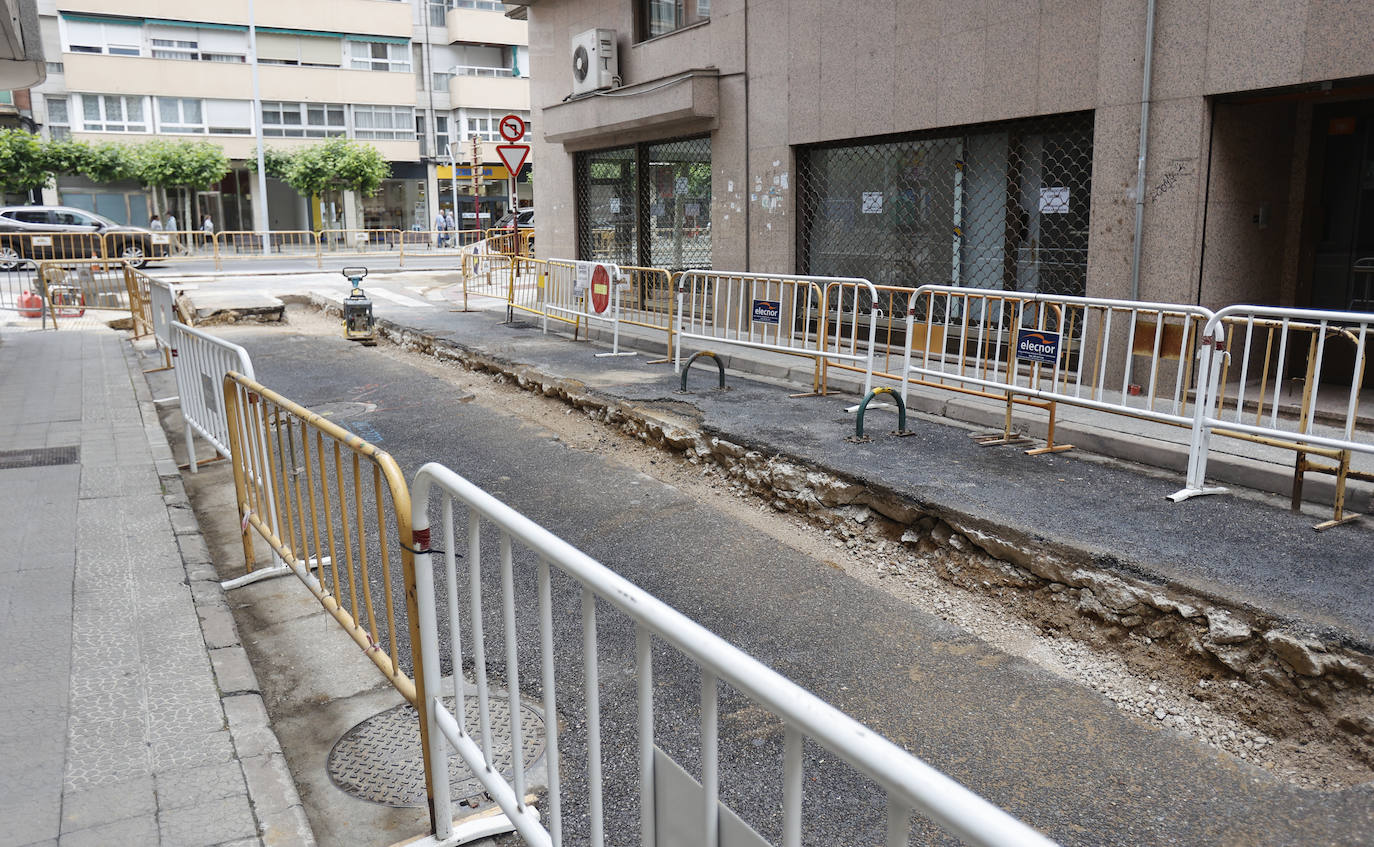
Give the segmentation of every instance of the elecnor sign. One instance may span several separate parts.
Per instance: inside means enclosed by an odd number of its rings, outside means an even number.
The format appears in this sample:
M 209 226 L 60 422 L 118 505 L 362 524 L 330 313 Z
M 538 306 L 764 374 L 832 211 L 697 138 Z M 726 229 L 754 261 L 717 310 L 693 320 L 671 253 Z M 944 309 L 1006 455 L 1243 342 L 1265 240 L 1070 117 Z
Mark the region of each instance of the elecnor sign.
M 760 300 L 752 300 L 752 320 L 757 323 L 774 324 L 780 324 L 780 301 Z
M 1018 329 L 1016 349 L 1016 358 L 1020 360 L 1052 365 L 1058 362 L 1061 338 L 1061 333 L 1043 330 Z

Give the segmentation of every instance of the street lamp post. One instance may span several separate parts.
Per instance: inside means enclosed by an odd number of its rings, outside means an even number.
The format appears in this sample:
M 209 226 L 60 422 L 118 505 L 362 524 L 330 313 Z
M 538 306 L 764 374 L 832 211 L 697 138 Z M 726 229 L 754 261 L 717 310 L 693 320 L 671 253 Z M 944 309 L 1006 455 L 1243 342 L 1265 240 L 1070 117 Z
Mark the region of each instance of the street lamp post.
M 258 55 L 256 35 L 254 0 L 248 0 L 249 52 L 251 69 L 253 121 L 256 139 L 257 173 L 257 207 L 258 219 L 263 230 L 262 247 L 264 255 L 270 253 L 270 223 L 268 218 L 267 189 L 265 166 L 264 139 L 262 123 L 262 106 L 260 94 Z
M 454 238 L 456 243 L 459 237 L 457 233 L 462 230 L 461 223 L 461 213 L 458 206 L 456 159 L 453 142 L 451 141 L 446 144 L 451 170 L 450 176 L 451 190 L 451 199 L 452 207 L 455 213 L 455 226 Z

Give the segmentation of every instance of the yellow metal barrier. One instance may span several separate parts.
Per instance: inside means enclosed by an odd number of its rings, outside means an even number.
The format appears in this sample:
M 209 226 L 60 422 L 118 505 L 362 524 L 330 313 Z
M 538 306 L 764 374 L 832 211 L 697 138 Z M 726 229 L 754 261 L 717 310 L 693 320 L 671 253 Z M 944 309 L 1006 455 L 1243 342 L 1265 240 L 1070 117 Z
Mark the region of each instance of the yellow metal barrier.
M 320 231 L 317 235 L 321 252 L 326 255 L 349 256 L 376 255 L 396 255 L 403 266 L 404 256 L 401 250 L 403 231 L 398 229 L 332 229 Z
M 321 250 L 319 234 L 309 231 L 245 231 L 240 230 L 215 233 L 213 246 L 217 269 L 221 268 L 223 260 L 298 258 L 315 258 L 318 268 Z
M 218 234 L 204 232 L 197 230 L 156 231 L 139 239 L 142 255 L 155 262 L 166 263 L 214 260 L 218 268 Z M 108 255 L 119 256 L 124 253 L 120 248 L 121 233 L 111 233 L 106 235 Z M 133 261 L 133 255 L 122 256 Z
M 111 262 L 98 259 L 76 259 L 72 260 L 51 260 L 40 262 L 37 268 L 37 290 L 47 303 L 55 324 L 58 318 L 76 318 L 88 311 L 130 311 L 133 321 L 135 338 L 152 332 L 152 320 L 147 278 L 122 261 Z
M 390 682 L 419 713 L 427 785 L 431 784 L 425 693 L 415 589 L 415 562 L 409 487 L 395 460 L 386 452 L 245 376 L 229 371 L 223 384 L 243 548 L 249 573 L 255 568 L 254 532 L 271 547 Z M 414 678 L 401 667 L 397 636 L 398 625 L 407 625 Z M 398 616 L 397 597 L 404 597 L 404 621 Z
M 105 240 L 101 233 L 91 231 L 36 234 L 24 233 L 0 233 L 0 268 L 8 269 L 10 265 L 27 258 L 37 261 L 55 261 L 101 259 L 107 257 Z
M 426 231 L 414 230 L 401 231 L 400 243 L 402 255 L 410 256 L 419 255 L 449 255 L 483 239 L 482 230 L 430 230 Z
M 619 319 L 622 323 L 665 332 L 667 336 L 666 358 L 671 359 L 673 355 L 676 290 L 674 276 L 665 269 L 624 265 L 618 265 L 628 286 L 628 290 L 621 294 Z

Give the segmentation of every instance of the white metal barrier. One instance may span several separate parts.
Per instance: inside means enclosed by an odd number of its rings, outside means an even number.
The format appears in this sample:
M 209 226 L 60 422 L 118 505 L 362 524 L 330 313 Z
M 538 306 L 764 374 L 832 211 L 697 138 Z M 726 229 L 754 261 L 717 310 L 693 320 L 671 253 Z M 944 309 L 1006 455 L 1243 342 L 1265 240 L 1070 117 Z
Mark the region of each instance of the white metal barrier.
M 632 356 L 636 353 L 619 351 L 622 297 L 629 287 L 625 276 L 617 265 L 605 262 L 589 262 L 561 259 L 549 259 L 550 278 L 559 277 L 556 281 L 546 284 L 544 310 L 546 315 L 545 328 L 547 332 L 547 317 L 561 318 L 570 322 L 585 320 L 589 327 L 592 320 L 610 323 L 612 328 L 612 352 L 598 353 L 597 357 Z M 566 278 L 570 272 L 571 279 Z
M 1347 477 L 1372 478 L 1350 470 L 1350 452 L 1374 454 L 1374 430 L 1358 429 L 1360 401 L 1374 332 L 1374 314 L 1240 305 L 1220 309 L 1207 323 L 1205 335 L 1216 338 L 1215 350 L 1201 353 L 1213 375 L 1195 414 L 1186 487 L 1170 497 L 1176 501 L 1226 490 L 1204 485 L 1211 435 L 1223 434 L 1299 450 L 1295 481 L 1295 502 L 1301 493 L 1301 474 L 1308 469 L 1334 472 L 1339 480 L 1335 519 L 1317 527 L 1322 529 L 1348 519 L 1343 513 L 1344 482 Z M 1305 468 L 1303 452 L 1316 452 L 1339 461 L 1333 468 Z M 1328 384 L 1326 410 L 1321 408 L 1323 380 Z M 1292 397 L 1293 385 L 1300 384 L 1299 396 Z
M 677 297 L 675 371 L 681 372 L 683 339 L 722 343 L 812 358 L 818 366 L 813 385 L 819 387 L 819 365 L 823 359 L 859 364 L 865 370 L 865 395 L 871 387 L 878 314 L 876 288 L 864 279 L 722 272 L 706 270 L 687 270 L 678 275 Z M 832 320 L 837 327 L 850 326 L 850 343 L 827 344 L 827 326 Z M 865 312 L 869 322 L 865 345 L 859 345 L 857 338 Z M 826 294 L 850 289 L 851 297 L 834 296 L 833 303 L 827 304 Z
M 970 386 L 1137 417 L 1183 427 L 1191 426 L 1197 415 L 1188 413 L 1189 393 L 1201 378 L 1193 369 L 1200 350 L 1210 349 L 1204 329 L 1213 312 L 1196 306 L 925 285 L 913 292 L 908 305 L 903 391 L 905 401 L 908 379 L 946 386 Z
M 186 449 L 191 472 L 197 472 L 197 460 L 193 433 L 197 433 L 210 442 L 221 457 L 230 458 L 230 435 L 227 414 L 222 401 L 222 386 L 225 374 L 234 371 L 255 380 L 252 364 L 246 349 L 174 320 L 166 325 L 185 428 Z M 163 288 L 163 284 L 153 283 L 153 292 Z
M 432 843 L 455 843 L 445 763 L 451 747 L 464 761 L 529 845 L 562 845 L 562 814 L 551 570 L 556 569 L 580 585 L 587 744 L 587 812 L 592 844 L 638 842 L 653 847 L 668 812 L 681 813 L 685 799 L 675 796 L 672 809 L 655 808 L 656 758 L 664 755 L 654 744 L 652 649 L 654 637 L 671 646 L 701 670 L 702 801 L 685 827 L 706 845 L 716 845 L 724 806 L 719 800 L 718 683 L 724 681 L 782 720 L 785 726 L 782 809 L 784 846 L 799 847 L 802 833 L 803 741 L 808 737 L 880 787 L 887 797 L 888 847 L 907 845 L 914 811 L 973 845 L 1050 845 L 1048 839 L 661 602 L 442 465 L 430 462 L 419 470 L 412 485 L 412 518 L 418 552 L 429 552 L 431 507 L 437 506 L 442 522 L 441 550 L 432 550 L 433 568 L 415 567 L 424 685 L 431 699 L 429 735 L 437 832 Z M 496 527 L 499 543 L 505 682 L 512 699 L 520 692 L 513 547 L 537 554 L 538 626 L 548 778 L 547 828 L 530 804 L 518 754 L 508 784 L 491 765 L 494 754 L 482 620 L 482 523 Z M 604 831 L 597 645 L 597 602 L 613 607 L 635 623 L 640 834 Z M 446 706 L 441 692 L 438 620 L 433 571 L 443 568 L 453 676 L 454 709 Z M 478 728 L 468 727 L 462 677 L 465 648 L 472 650 L 477 686 Z M 466 510 L 466 589 L 460 587 L 454 529 L 456 505 Z M 511 707 L 511 748 L 521 750 L 520 709 Z M 465 590 L 470 602 L 467 618 L 471 644 L 462 641 L 460 599 Z
M 150 302 L 153 332 L 157 345 L 164 350 L 170 350 L 174 347 L 172 335 L 171 325 L 177 318 L 175 303 L 176 294 L 170 282 L 150 278 L 149 283 Z

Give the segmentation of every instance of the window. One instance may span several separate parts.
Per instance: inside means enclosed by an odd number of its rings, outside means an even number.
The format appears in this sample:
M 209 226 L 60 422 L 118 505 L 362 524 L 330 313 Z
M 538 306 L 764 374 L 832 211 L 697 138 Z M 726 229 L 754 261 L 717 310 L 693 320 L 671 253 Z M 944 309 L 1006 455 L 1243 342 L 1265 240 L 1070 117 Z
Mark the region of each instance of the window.
M 575 174 L 579 258 L 677 270 L 696 267 L 711 267 L 711 141 L 709 136 L 637 145 L 575 154 Z
M 434 72 L 432 75 L 432 86 L 435 91 L 446 92 L 449 90 L 450 82 L 454 78 L 455 74 L 451 72 Z
M 386 140 L 404 140 L 412 137 L 416 130 L 413 107 L 371 106 L 353 106 L 354 136 L 359 139 Z
M 465 109 L 465 116 L 466 130 L 464 134 L 464 140 L 468 140 L 474 137 L 486 141 L 496 141 L 500 140 L 498 124 L 501 116 L 492 110 L 476 109 Z
M 470 9 L 492 11 L 504 11 L 505 5 L 503 2 L 494 2 L 494 0 L 452 0 L 452 7 L 460 9 Z
M 928 281 L 969 287 L 1082 296 L 1086 288 L 1093 150 L 1093 117 L 1091 113 L 1046 116 L 969 128 L 952 127 L 874 140 L 852 140 L 797 150 L 797 260 L 800 274 L 861 276 L 879 285 L 914 286 Z
M 47 122 L 50 138 L 56 140 L 70 138 L 70 127 L 69 106 L 67 98 L 63 96 L 47 96 L 45 100 L 47 113 Z
M 436 150 L 436 156 L 446 156 L 448 151 L 448 146 L 452 140 L 449 133 L 450 118 L 445 115 L 436 115 L 435 120 Z
M 67 49 L 72 52 L 130 56 L 140 56 L 142 52 L 142 21 L 119 21 L 75 20 L 63 17 L 66 33 Z
M 247 36 L 245 31 L 149 25 L 148 32 L 153 58 L 176 60 L 239 63 L 246 62 L 247 46 Z
M 45 210 L 41 211 L 37 210 L 17 210 L 6 213 L 6 217 L 25 223 L 40 224 L 46 224 L 50 223 L 50 213 Z
M 340 104 L 318 104 L 275 102 L 263 102 L 263 132 L 264 136 L 318 138 L 342 136 L 346 135 L 345 108 Z
M 205 100 L 205 110 L 210 134 L 223 134 L 246 135 L 252 133 L 252 101 L 234 100 Z
M 258 36 L 258 60 L 265 64 L 312 66 L 321 67 L 337 67 L 341 65 L 343 53 L 340 38 L 265 32 L 260 30 Z
M 432 27 L 445 27 L 447 11 L 453 7 L 453 0 L 429 0 L 428 4 L 429 16 L 429 25 Z
M 149 128 L 145 115 L 144 97 L 140 96 L 82 94 L 82 127 L 85 131 L 104 132 L 148 132 Z
M 407 72 L 411 71 L 410 52 L 406 44 L 395 44 L 376 42 L 355 42 L 350 42 L 350 65 L 353 69 Z
M 48 74 L 64 74 L 64 64 L 61 62 L 46 61 L 46 67 Z
M 181 60 L 195 60 L 199 58 L 198 41 L 192 41 L 155 38 L 151 40 L 153 58 Z
M 710 19 L 710 0 L 640 0 L 637 4 L 637 13 L 639 36 L 642 40 L 656 37 Z
M 207 132 L 202 101 L 197 99 L 158 97 L 157 101 L 158 111 L 158 131 L 170 133 L 180 133 L 203 134 Z
M 53 223 L 60 226 L 82 226 L 93 227 L 100 226 L 102 222 L 82 212 L 71 210 L 53 210 L 51 214 Z

